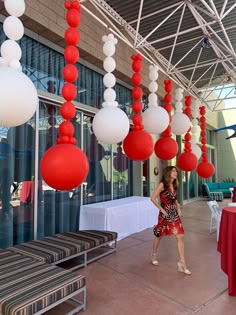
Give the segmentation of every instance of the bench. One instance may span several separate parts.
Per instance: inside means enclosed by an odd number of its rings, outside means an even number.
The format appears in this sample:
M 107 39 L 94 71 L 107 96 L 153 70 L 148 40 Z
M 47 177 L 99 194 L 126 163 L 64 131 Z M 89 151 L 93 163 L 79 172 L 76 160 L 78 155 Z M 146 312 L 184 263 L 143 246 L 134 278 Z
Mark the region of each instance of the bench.
M 72 270 L 85 266 L 91 262 L 116 251 L 117 236 L 117 232 L 90 230 L 85 230 L 83 231 L 67 232 L 44 238 L 40 240 L 35 240 L 10 247 L 7 250 L 23 255 L 48 263 L 55 265 L 60 264 L 68 260 L 80 257 L 81 261 L 69 269 Z
M 235 186 L 236 186 L 236 183 L 230 182 L 217 182 L 213 183 L 205 183 L 203 184 L 206 192 L 209 199 L 210 200 L 222 201 L 224 197 L 230 197 L 231 195 L 230 187 L 231 188 Z
M 76 303 L 75 308 L 66 315 L 74 314 L 81 310 L 85 310 L 86 304 L 86 285 L 85 276 L 77 274 L 68 270 L 55 266 L 6 250 L 0 250 L 0 315 L 24 315 L 41 314 L 69 299 Z M 80 297 L 75 298 L 76 294 Z
M 84 276 L 76 274 L 72 270 L 85 266 L 89 263 L 111 253 L 116 251 L 117 237 L 117 233 L 109 231 L 86 230 L 82 231 L 68 232 L 44 238 L 40 240 L 35 240 L 10 247 L 5 250 L 0 250 L 0 315 L 26 315 L 41 314 L 61 303 L 69 299 L 76 303 L 75 308 L 66 315 L 71 315 L 85 309 L 86 305 L 86 284 Z M 83 261 L 76 262 L 76 266 L 66 269 L 56 266 L 57 265 L 75 258 L 79 259 Z M 79 294 L 80 298 L 73 298 Z

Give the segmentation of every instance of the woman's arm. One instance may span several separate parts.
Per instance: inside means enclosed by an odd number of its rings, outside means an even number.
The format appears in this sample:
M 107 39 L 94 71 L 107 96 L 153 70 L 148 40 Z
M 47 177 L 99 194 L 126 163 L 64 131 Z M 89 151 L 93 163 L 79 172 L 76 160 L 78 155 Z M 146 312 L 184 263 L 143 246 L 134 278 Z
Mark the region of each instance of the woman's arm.
M 157 201 L 157 199 L 159 196 L 161 192 L 164 188 L 164 184 L 161 182 L 157 187 L 153 194 L 152 193 L 151 200 L 158 209 L 162 212 L 164 216 L 167 216 L 167 213 L 161 206 Z

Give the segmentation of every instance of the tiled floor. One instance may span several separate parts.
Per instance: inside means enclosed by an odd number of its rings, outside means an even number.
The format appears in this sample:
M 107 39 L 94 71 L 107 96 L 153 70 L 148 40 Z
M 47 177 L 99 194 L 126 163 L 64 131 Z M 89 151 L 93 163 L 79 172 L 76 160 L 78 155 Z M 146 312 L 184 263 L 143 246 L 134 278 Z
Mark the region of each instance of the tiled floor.
M 178 272 L 176 264 L 178 260 L 176 241 L 174 237 L 166 237 L 162 239 L 159 250 L 159 266 L 153 266 L 150 262 L 150 257 L 153 237 L 151 228 L 128 237 L 118 242 L 118 252 L 91 264 L 87 268 L 79 269 L 80 273 L 86 275 L 87 287 L 87 308 L 85 312 L 80 312 L 81 315 L 181 315 L 187 314 L 208 315 L 236 315 L 236 297 L 229 297 L 227 291 L 227 278 L 220 268 L 220 256 L 217 250 L 216 233 L 209 234 L 210 213 L 205 200 L 185 205 L 183 209 L 183 222 L 185 230 L 185 243 L 186 261 L 193 275 L 187 276 Z M 65 303 L 46 313 L 48 315 L 64 315 L 70 308 L 69 303 Z M 220 205 L 224 205 L 231 201 L 226 198 Z

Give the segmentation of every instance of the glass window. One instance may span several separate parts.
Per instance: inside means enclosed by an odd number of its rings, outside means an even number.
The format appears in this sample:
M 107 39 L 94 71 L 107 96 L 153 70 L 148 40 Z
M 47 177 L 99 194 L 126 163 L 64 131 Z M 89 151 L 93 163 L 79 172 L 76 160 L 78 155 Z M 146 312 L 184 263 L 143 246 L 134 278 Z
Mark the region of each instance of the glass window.
M 0 247 L 4 248 L 23 242 L 25 242 L 32 239 L 33 235 L 34 192 L 35 144 L 35 116 L 31 120 L 31 121 L 20 126 L 7 128 L 2 126 L 0 129 L 0 159 L 1 157 L 0 169 Z

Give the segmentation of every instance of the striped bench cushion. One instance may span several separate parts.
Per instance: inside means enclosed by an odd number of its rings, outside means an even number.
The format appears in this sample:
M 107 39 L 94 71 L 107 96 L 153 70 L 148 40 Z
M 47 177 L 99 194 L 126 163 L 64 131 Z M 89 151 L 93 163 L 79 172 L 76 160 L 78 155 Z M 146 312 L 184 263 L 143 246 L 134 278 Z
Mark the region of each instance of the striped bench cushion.
M 40 260 L 49 263 L 56 263 L 72 257 L 76 257 L 81 253 L 113 241 L 117 239 L 117 233 L 109 231 L 100 231 L 91 230 L 87 231 L 67 232 L 66 233 L 58 234 L 51 237 L 45 237 L 44 239 L 32 241 L 25 243 L 20 244 L 13 247 L 9 247 L 8 250 Z
M 85 277 L 59 267 L 53 265 L 45 264 L 44 262 L 10 252 L 11 251 L 0 251 L 0 311 L 5 315 L 31 315 L 38 312 L 43 313 L 45 308 L 50 309 L 51 306 L 59 304 L 74 295 L 78 294 L 82 289 L 85 290 Z M 85 302 L 84 297 L 80 308 L 84 306 Z

